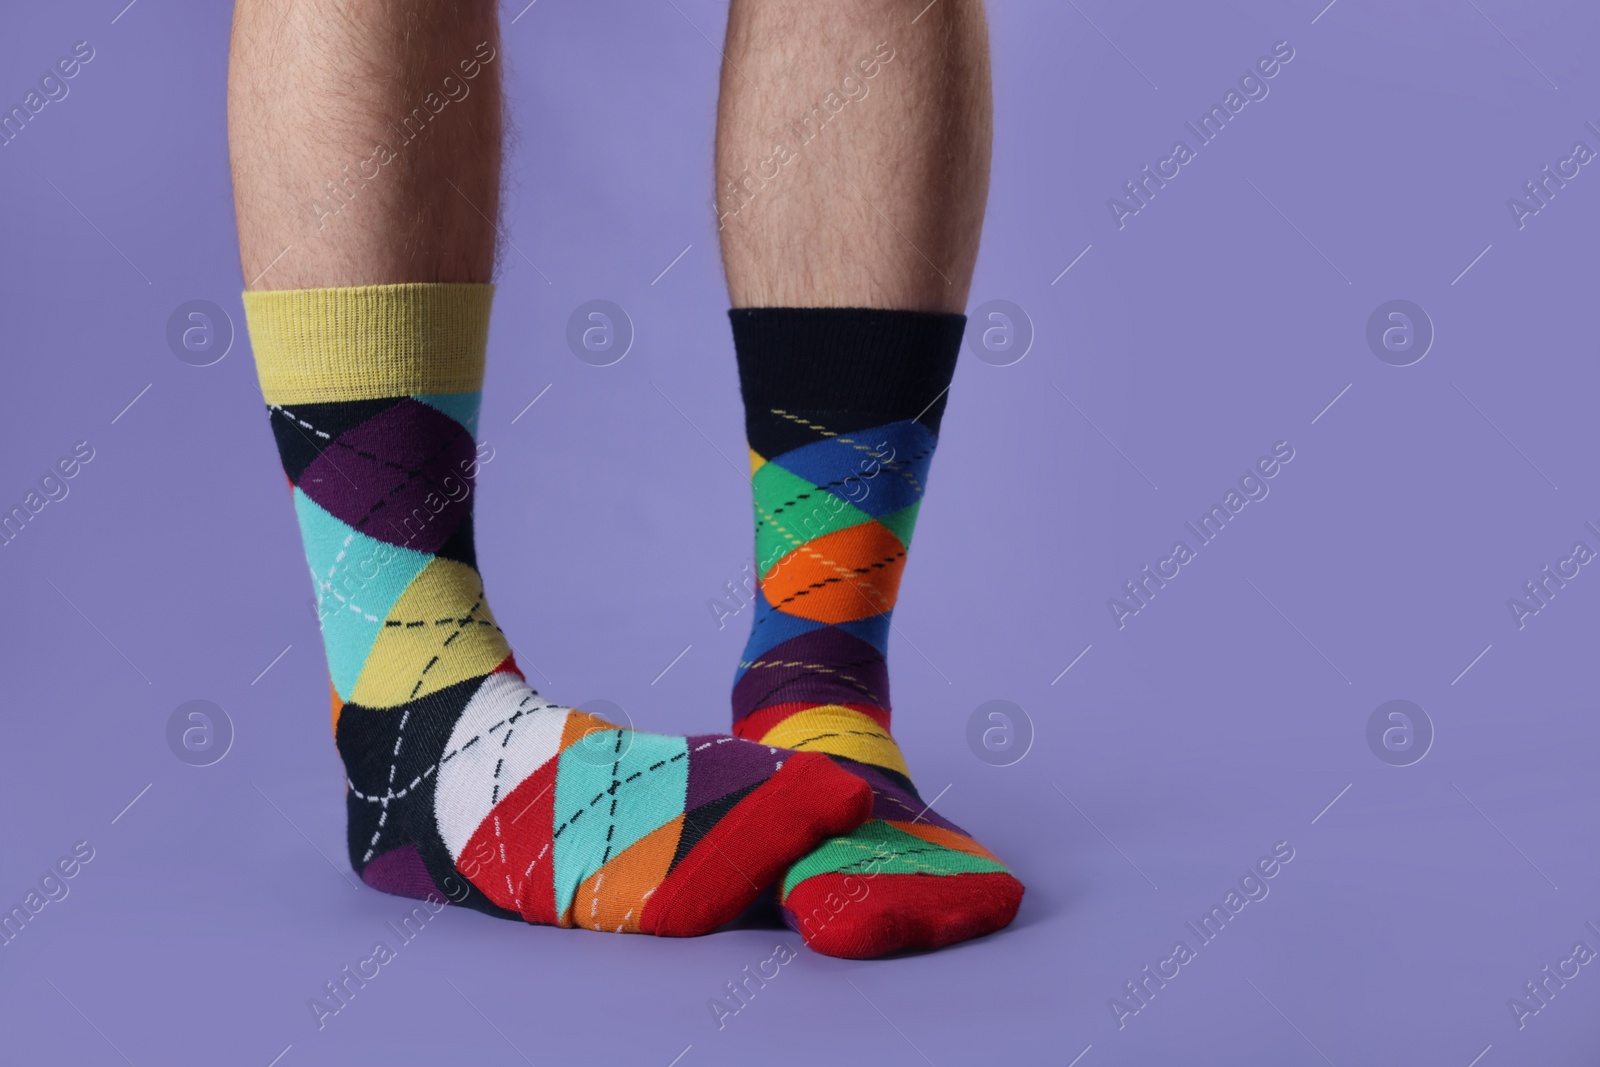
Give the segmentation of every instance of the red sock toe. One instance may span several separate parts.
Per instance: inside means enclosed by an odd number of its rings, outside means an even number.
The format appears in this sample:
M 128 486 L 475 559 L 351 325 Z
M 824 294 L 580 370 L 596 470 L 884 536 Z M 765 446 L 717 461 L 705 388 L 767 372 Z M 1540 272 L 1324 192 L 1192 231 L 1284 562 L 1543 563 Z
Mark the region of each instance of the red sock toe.
M 1016 915 L 1025 889 L 1010 873 L 994 872 L 950 875 L 910 874 L 851 875 L 836 873 L 813 876 L 796 885 L 784 902 L 786 918 L 814 950 L 836 957 L 866 959 L 904 950 L 931 949 L 989 934 L 1008 925 Z

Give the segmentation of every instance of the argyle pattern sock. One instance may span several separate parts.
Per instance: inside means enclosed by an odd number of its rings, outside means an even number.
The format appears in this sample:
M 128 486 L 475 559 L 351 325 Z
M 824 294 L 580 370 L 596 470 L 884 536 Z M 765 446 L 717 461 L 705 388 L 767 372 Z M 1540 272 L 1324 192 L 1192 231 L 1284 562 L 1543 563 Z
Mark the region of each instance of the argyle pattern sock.
M 726 736 L 671 737 L 632 731 L 546 700 L 527 685 L 486 601 L 474 554 L 472 511 L 475 477 L 494 449 L 475 445 L 491 292 L 487 285 L 414 284 L 244 294 L 258 371 L 310 566 L 332 684 L 335 739 L 347 773 L 348 846 L 352 864 L 367 884 L 390 893 L 452 902 L 527 922 L 665 935 L 701 934 L 734 917 L 791 863 L 830 835 L 848 831 L 867 818 L 871 791 L 818 754 L 796 754 Z
M 789 869 L 779 889 L 786 919 L 814 949 L 832 955 L 864 959 L 901 949 L 934 947 L 988 933 L 1012 921 L 1024 888 L 991 853 L 921 800 L 891 733 L 886 651 L 891 616 L 935 446 L 965 320 L 961 315 L 874 310 L 761 308 L 731 311 L 751 455 L 758 588 L 752 631 L 736 677 L 732 698 L 735 734 L 766 744 L 828 755 L 874 788 L 873 819 L 855 831 L 832 839 Z

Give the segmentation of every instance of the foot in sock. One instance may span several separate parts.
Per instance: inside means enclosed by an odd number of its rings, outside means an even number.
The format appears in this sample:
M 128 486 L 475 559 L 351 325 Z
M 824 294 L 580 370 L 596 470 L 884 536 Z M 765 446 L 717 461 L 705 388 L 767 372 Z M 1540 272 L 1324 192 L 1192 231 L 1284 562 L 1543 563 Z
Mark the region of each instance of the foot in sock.
M 348 844 L 352 863 L 366 883 L 389 893 L 450 901 L 533 923 L 680 936 L 702 934 L 731 919 L 813 847 L 864 822 L 871 804 L 871 790 L 821 755 L 795 753 L 727 736 L 670 737 L 619 728 L 597 717 L 548 702 L 527 685 L 485 600 L 475 561 L 471 513 L 475 473 L 493 450 L 474 446 L 490 298 L 489 286 L 424 284 L 244 294 L 261 382 L 312 572 L 332 686 L 335 739 L 347 773 Z
M 761 743 L 824 754 L 874 787 L 872 821 L 828 842 L 790 868 L 779 888 L 786 919 L 818 952 L 864 959 L 903 949 L 931 948 L 990 933 L 1013 920 L 1024 888 L 991 853 L 921 800 L 892 735 L 885 651 L 897 592 L 936 441 L 965 319 L 959 315 L 874 310 L 762 308 L 732 311 L 751 458 L 759 587 L 755 618 L 733 691 L 734 733 Z

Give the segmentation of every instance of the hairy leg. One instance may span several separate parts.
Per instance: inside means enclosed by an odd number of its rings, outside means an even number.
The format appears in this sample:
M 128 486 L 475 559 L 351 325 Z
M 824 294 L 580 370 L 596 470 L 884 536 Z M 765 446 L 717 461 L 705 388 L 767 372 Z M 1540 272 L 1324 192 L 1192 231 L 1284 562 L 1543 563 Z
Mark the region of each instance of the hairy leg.
M 872 821 L 827 843 L 789 869 L 779 889 L 786 917 L 814 949 L 837 956 L 868 957 L 982 936 L 1012 921 L 1024 888 L 990 852 L 922 801 L 891 730 L 887 652 L 890 624 L 960 345 L 987 190 L 991 111 L 985 20 L 979 0 L 732 0 L 717 141 L 718 209 L 752 468 L 759 597 L 732 696 L 735 733 L 753 741 L 826 754 L 873 787 Z
M 987 195 L 992 122 L 987 30 L 980 0 L 840 0 L 732 0 L 718 116 L 716 171 L 723 258 L 734 307 L 861 307 L 954 312 L 965 309 Z
M 871 805 L 871 789 L 821 755 L 789 753 L 728 736 L 670 737 L 627 730 L 545 699 L 527 685 L 488 604 L 476 565 L 472 518 L 476 472 L 495 452 L 476 439 L 490 314 L 501 125 L 493 3 L 488 0 L 245 0 L 238 5 L 230 90 L 231 140 L 252 349 L 313 581 L 330 677 L 335 741 L 346 771 L 347 849 L 362 880 L 380 890 L 535 923 L 665 935 L 702 934 L 730 919 L 819 842 L 860 825 Z
M 237 0 L 231 45 L 228 107 L 229 139 L 243 272 L 250 289 L 280 289 L 413 282 L 488 282 L 493 271 L 501 160 L 502 110 L 498 26 L 494 0 Z

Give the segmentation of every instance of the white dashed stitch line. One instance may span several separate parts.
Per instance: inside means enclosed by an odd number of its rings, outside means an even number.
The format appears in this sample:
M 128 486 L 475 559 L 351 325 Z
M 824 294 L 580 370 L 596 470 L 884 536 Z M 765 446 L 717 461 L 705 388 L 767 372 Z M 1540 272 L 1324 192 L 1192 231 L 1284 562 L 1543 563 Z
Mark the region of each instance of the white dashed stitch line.
M 550 843 L 546 841 L 539 853 L 530 863 L 523 873 L 513 894 L 519 911 L 522 907 L 522 887 L 526 885 L 528 879 L 539 862 L 550 848 Z
M 506 748 L 514 731 L 514 726 L 521 717 L 552 709 L 567 713 L 572 711 L 543 698 L 531 687 L 512 713 L 464 742 L 444 755 L 439 762 L 440 767 L 475 743 L 506 727 L 501 747 Z M 505 874 L 508 891 L 519 909 L 521 908 L 522 887 L 550 846 L 547 842 L 517 882 L 513 882 L 509 873 Z M 494 832 L 499 843 L 500 861 L 504 867 L 509 863 L 499 814 L 494 814 Z M 497 760 L 491 783 L 491 807 L 499 803 L 499 778 L 504 765 L 504 756 Z M 529 703 L 535 704 L 530 710 Z
M 312 432 L 324 440 L 332 440 L 328 433 L 318 430 L 311 424 L 301 419 L 280 405 L 271 405 L 271 409 L 279 412 L 300 426 Z
M 505 870 L 507 863 L 506 851 L 499 814 L 494 814 L 494 832 L 498 844 L 499 854 L 508 893 L 518 905 L 520 911 L 520 892 L 517 886 L 513 884 L 509 871 Z
M 523 875 L 524 882 L 533 871 L 539 862 L 550 848 L 550 844 L 547 841 L 542 847 L 539 853 L 529 865 Z
M 340 594 L 333 586 L 332 580 L 356 534 L 353 530 L 345 539 L 328 572 L 325 579 L 317 579 L 313 571 L 313 577 L 319 592 L 328 592 L 348 609 L 360 615 L 367 621 L 376 623 L 382 620 L 366 611 Z
M 759 661 L 741 661 L 739 665 L 741 669 L 790 669 L 795 668 L 825 674 L 832 674 L 844 681 L 864 694 L 871 696 L 870 690 L 855 677 L 841 672 L 822 664 L 809 664 L 802 660 L 784 661 Z
M 375 853 L 376 847 L 386 823 L 389 803 L 393 797 L 387 796 L 379 800 L 381 810 L 377 828 L 372 837 L 367 851 L 362 860 L 363 865 L 370 861 Z M 392 755 L 393 761 L 389 770 L 387 786 L 389 792 L 393 793 L 393 784 L 398 762 L 398 758 L 410 712 L 409 707 L 403 715 L 398 727 L 396 740 Z
M 392 790 L 380 796 L 366 794 L 359 790 L 351 780 L 347 778 L 347 785 L 351 792 L 359 799 L 373 803 L 379 803 L 384 801 L 401 799 L 414 789 L 437 768 L 438 763 L 430 766 L 405 787 L 397 791 Z

